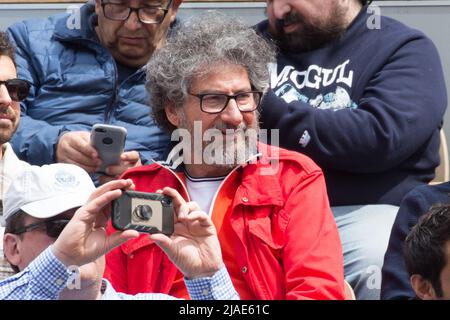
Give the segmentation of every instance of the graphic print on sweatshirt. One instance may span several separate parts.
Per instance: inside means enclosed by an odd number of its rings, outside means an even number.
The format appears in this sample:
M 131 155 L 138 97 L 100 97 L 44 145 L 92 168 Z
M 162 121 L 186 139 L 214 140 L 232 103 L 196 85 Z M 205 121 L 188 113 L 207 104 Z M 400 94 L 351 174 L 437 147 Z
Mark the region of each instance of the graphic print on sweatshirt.
M 271 87 L 274 93 L 289 103 L 293 101 L 301 101 L 307 103 L 313 107 L 320 109 L 329 109 L 335 111 L 347 108 L 357 108 L 357 104 L 351 100 L 350 95 L 347 90 L 352 88 L 353 80 L 353 70 L 348 70 L 349 59 L 332 69 L 324 68 L 314 64 L 310 65 L 306 70 L 296 70 L 294 66 L 286 64 L 279 74 L 277 71 L 277 64 L 269 64 L 271 79 Z

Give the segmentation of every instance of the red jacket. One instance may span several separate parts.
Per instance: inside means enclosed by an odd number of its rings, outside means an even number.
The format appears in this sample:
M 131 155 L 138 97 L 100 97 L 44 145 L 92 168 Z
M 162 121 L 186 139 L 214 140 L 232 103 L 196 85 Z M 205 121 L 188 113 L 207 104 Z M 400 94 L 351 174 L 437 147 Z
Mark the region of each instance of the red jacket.
M 259 299 L 343 299 L 344 286 L 343 265 L 343 258 L 339 234 L 329 206 L 324 178 L 321 170 L 311 159 L 298 153 L 277 148 L 279 155 L 278 167 L 275 173 L 267 174 L 270 166 L 267 162 L 271 153 L 265 145 L 260 145 L 260 149 L 264 150 L 262 159 L 239 168 L 239 175 L 235 174 L 229 179 L 240 179 L 232 204 L 231 225 L 239 240 L 231 244 L 237 253 L 235 262 L 252 293 Z M 105 276 L 118 291 L 133 294 L 145 292 L 155 292 L 168 293 L 176 276 L 177 269 L 160 249 L 145 235 L 141 235 L 138 239 L 131 240 L 107 254 Z M 189 199 L 183 183 L 174 172 L 158 164 L 134 168 L 125 173 L 124 178 L 131 178 L 139 191 L 153 192 L 166 186 L 176 188 L 185 199 Z M 217 199 L 223 191 L 224 183 L 218 192 Z M 109 225 L 109 232 L 114 231 Z

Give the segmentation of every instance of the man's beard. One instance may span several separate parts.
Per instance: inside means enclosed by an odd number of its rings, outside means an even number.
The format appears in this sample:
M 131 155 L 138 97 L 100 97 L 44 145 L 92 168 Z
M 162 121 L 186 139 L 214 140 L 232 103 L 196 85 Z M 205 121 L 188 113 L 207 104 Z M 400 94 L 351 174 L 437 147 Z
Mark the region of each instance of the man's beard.
M 341 9 L 337 7 L 330 18 L 325 23 L 313 22 L 309 20 L 297 13 L 292 11 L 283 19 L 277 20 L 275 24 L 276 30 L 273 30 L 273 37 L 282 51 L 306 52 L 318 49 L 331 42 L 341 37 L 341 35 L 346 31 L 345 16 L 345 12 Z M 283 29 L 283 25 L 288 25 L 294 23 L 299 25 L 297 29 L 287 34 Z
M 209 130 L 211 139 L 207 141 L 203 140 L 206 135 L 203 133 L 201 145 L 203 150 L 191 150 L 191 158 L 202 158 L 202 164 L 215 166 L 232 169 L 237 165 L 245 163 L 251 157 L 257 153 L 257 144 L 259 129 L 258 118 L 256 115 L 254 123 L 247 125 L 243 122 L 237 126 L 231 126 L 224 123 L 215 123 Z M 194 141 L 195 137 L 193 124 L 187 122 L 184 116 L 180 114 L 181 116 L 180 128 L 188 130 L 191 136 L 192 147 L 198 145 Z M 224 134 L 220 133 L 228 130 L 230 134 Z M 202 152 L 195 157 L 195 152 Z
M 8 109 L 1 111 L 0 112 L 2 114 L 9 116 L 12 124 L 11 130 L 10 128 L 0 126 L 0 147 L 7 142 L 9 142 L 12 137 L 17 129 L 18 123 L 18 118 L 12 109 L 13 108 L 8 108 Z
M 230 127 L 223 123 L 216 124 L 210 129 L 214 129 L 227 132 L 227 129 L 230 134 L 225 134 L 219 141 L 203 142 L 203 154 L 203 161 L 207 164 L 213 164 L 229 168 L 233 168 L 237 165 L 243 164 L 250 159 L 249 158 L 257 153 L 257 143 L 258 125 L 256 121 L 254 125 L 248 126 L 242 122 L 236 127 Z M 214 150 L 211 152 L 207 151 Z

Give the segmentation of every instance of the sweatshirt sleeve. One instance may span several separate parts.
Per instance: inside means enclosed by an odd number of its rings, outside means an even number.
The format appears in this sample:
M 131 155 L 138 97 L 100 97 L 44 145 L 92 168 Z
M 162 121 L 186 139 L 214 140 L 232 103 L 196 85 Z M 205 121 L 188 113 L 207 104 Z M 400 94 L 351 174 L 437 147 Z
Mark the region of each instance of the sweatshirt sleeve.
M 385 171 L 398 165 L 415 153 L 440 127 L 447 103 L 446 90 L 440 58 L 434 45 L 427 37 L 417 35 L 402 44 L 389 58 L 381 69 L 373 75 L 364 87 L 362 97 L 357 102 L 357 108 L 347 108 L 336 111 L 313 108 L 305 102 L 297 101 L 288 103 L 270 91 L 263 100 L 261 119 L 265 129 L 279 129 L 280 145 L 288 149 L 299 151 L 313 158 L 321 167 L 351 172 L 370 173 Z M 309 143 L 304 148 L 300 143 L 300 138 L 306 133 L 310 138 Z

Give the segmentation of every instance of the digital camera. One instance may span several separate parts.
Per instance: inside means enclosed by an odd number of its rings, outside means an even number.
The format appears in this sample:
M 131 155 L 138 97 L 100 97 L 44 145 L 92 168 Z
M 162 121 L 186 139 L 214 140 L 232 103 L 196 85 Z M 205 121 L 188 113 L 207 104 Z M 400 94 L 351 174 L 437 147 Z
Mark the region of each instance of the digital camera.
M 112 202 L 112 223 L 115 229 L 122 230 L 133 229 L 141 232 L 152 233 L 162 233 L 170 236 L 174 230 L 174 210 L 171 198 L 158 193 L 149 193 L 133 191 L 124 191 L 120 197 Z

